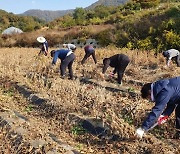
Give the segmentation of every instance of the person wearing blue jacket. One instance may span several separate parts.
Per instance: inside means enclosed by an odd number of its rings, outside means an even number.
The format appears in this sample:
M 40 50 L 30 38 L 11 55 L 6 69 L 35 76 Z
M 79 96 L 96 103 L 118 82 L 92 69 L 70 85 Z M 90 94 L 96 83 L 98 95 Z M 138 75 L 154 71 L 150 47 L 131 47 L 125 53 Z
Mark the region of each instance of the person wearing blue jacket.
M 176 127 L 177 132 L 174 137 L 179 139 L 180 135 L 180 77 L 175 77 L 173 78 L 160 80 L 153 83 L 148 83 L 143 86 L 141 90 L 141 94 L 142 98 L 146 99 L 150 99 L 151 101 L 155 102 L 155 106 L 154 106 L 149 114 L 143 123 L 141 127 L 136 130 L 136 135 L 141 138 L 143 137 L 144 132 L 146 132 L 153 127 L 153 126 L 156 122 L 158 125 L 162 124 L 167 121 L 167 119 L 175 109 Z
M 70 50 L 65 49 L 62 49 L 58 50 L 52 50 L 51 53 L 51 57 L 53 57 L 52 64 L 53 65 L 55 65 L 56 64 L 58 57 L 61 61 L 60 67 L 61 77 L 64 78 L 65 76 L 66 67 L 68 67 L 69 71 L 70 79 L 73 79 L 73 73 L 72 66 L 75 59 L 75 57 L 74 53 Z

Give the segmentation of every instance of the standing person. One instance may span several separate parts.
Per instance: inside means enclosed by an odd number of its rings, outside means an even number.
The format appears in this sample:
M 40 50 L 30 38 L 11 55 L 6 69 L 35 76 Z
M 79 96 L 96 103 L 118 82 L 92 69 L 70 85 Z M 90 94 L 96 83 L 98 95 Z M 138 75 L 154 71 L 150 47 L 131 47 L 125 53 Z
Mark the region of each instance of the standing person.
M 75 57 L 74 53 L 70 50 L 65 49 L 62 49 L 58 50 L 52 50 L 51 53 L 51 57 L 53 57 L 52 65 L 55 65 L 57 61 L 58 58 L 61 59 L 60 69 L 61 77 L 64 78 L 65 76 L 66 67 L 68 67 L 69 71 L 70 79 L 73 79 L 73 74 L 72 65 L 75 59 Z
M 113 56 L 108 58 L 103 59 L 103 66 L 104 64 L 102 72 L 104 75 L 106 71 L 109 66 L 113 67 L 114 69 L 113 74 L 112 72 L 111 76 L 114 76 L 115 73 L 119 74 L 118 75 L 118 82 L 120 85 L 123 77 L 124 72 L 130 61 L 129 57 L 127 55 L 121 54 L 117 54 Z
M 92 54 L 92 57 L 94 61 L 95 65 L 97 62 L 95 54 L 95 50 L 91 44 L 90 44 L 88 45 L 87 45 L 84 47 L 85 55 L 81 62 L 82 66 L 84 64 L 88 57 L 90 57 Z
M 73 44 L 67 43 L 69 44 L 63 44 L 63 47 L 73 51 L 73 53 L 76 49 L 76 46 Z
M 166 65 L 169 66 L 170 66 L 170 63 L 171 59 L 175 61 L 178 67 L 180 67 L 180 54 L 178 50 L 174 49 L 170 49 L 170 50 L 165 51 L 162 53 L 165 58 L 166 56 Z
M 158 125 L 160 125 L 167 121 L 167 119 L 175 109 L 176 125 L 177 132 L 176 133 L 174 137 L 179 139 L 180 135 L 180 77 L 176 77 L 174 78 L 166 79 L 157 81 L 152 83 L 148 83 L 143 86 L 141 90 L 141 94 L 142 98 L 151 100 L 151 101 L 155 102 L 155 106 L 152 109 L 148 116 L 143 123 L 141 127 L 136 130 L 136 135 L 141 138 L 142 138 L 145 131 L 147 131 L 157 122 Z
M 40 46 L 41 49 L 38 55 L 44 54 L 46 57 L 48 53 L 48 44 L 47 40 L 43 37 L 38 37 L 37 40 L 40 44 L 41 42 L 41 48 Z

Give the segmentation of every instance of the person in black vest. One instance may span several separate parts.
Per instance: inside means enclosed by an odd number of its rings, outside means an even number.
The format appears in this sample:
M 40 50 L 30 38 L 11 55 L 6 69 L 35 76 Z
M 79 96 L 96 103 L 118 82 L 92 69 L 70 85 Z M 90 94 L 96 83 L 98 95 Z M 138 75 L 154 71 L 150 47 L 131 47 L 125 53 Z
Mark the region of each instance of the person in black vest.
M 116 72 L 118 76 L 118 82 L 120 85 L 123 77 L 124 72 L 130 61 L 129 57 L 127 55 L 121 54 L 117 54 L 113 56 L 108 58 L 103 59 L 103 66 L 104 64 L 102 72 L 104 75 L 106 71 L 109 66 L 113 67 L 114 69 L 113 73 L 112 74 L 113 76 Z
M 96 65 L 97 62 L 95 54 L 95 50 L 91 44 L 88 44 L 90 45 L 86 45 L 84 48 L 85 52 L 85 55 L 82 61 L 81 62 L 82 66 L 84 64 L 88 57 L 90 57 L 92 54 L 92 57 Z
M 73 73 L 72 66 L 75 59 L 75 57 L 74 53 L 70 50 L 65 49 L 61 49 L 59 50 L 52 50 L 51 53 L 51 57 L 53 57 L 52 65 L 55 65 L 57 61 L 58 58 L 61 59 L 60 72 L 61 70 L 61 77 L 64 78 L 65 76 L 66 67 L 68 67 L 69 71 L 70 79 L 73 79 Z

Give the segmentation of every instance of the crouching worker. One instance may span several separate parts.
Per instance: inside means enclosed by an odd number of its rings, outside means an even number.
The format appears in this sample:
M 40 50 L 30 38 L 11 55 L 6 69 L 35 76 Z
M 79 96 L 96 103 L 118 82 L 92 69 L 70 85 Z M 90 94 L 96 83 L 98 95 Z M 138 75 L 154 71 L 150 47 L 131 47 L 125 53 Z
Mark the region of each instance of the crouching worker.
M 81 62 L 82 66 L 84 64 L 88 57 L 92 56 L 93 59 L 95 64 L 97 63 L 96 57 L 95 54 L 95 50 L 92 45 L 88 44 L 90 45 L 87 45 L 84 47 L 85 55 Z
M 180 67 L 180 54 L 178 50 L 174 49 L 170 49 L 170 50 L 165 51 L 162 53 L 165 58 L 166 56 L 166 65 L 169 66 L 170 66 L 171 59 L 175 61 L 178 67 Z
M 141 90 L 141 94 L 142 98 L 151 100 L 151 101 L 155 102 L 155 106 L 154 106 L 144 122 L 143 123 L 141 127 L 136 130 L 136 135 L 141 138 L 143 137 L 144 132 L 146 132 L 150 129 L 157 125 L 160 125 L 167 121 L 167 119 L 175 109 L 176 125 L 177 132 L 176 133 L 174 137 L 176 139 L 180 137 L 180 77 L 176 77 L 174 78 L 166 79 L 157 81 L 153 83 L 148 83 L 143 86 Z
M 37 40 L 40 44 L 41 43 L 40 49 L 41 47 L 39 54 L 37 55 L 41 55 L 44 54 L 46 57 L 48 53 L 48 44 L 47 40 L 43 37 L 38 37 Z
M 103 61 L 103 65 L 104 65 L 103 67 L 102 74 L 105 74 L 106 71 L 109 66 L 113 67 L 114 69 L 113 74 L 112 72 L 111 77 L 112 75 L 113 77 L 116 72 L 118 76 L 118 82 L 120 85 L 123 77 L 124 72 L 130 61 L 129 57 L 123 54 L 117 54 L 111 57 L 107 58 L 106 57 Z
M 61 77 L 64 78 L 65 76 L 66 67 L 68 67 L 69 71 L 70 79 L 73 79 L 73 73 L 72 66 L 75 59 L 75 57 L 74 53 L 70 50 L 65 49 L 62 49 L 58 50 L 52 50 L 51 53 L 51 57 L 53 57 L 52 65 L 55 65 L 57 61 L 58 58 L 61 59 L 60 69 Z
M 63 44 L 63 47 L 73 51 L 74 53 L 76 49 L 76 46 L 73 44 L 69 43 L 67 44 Z

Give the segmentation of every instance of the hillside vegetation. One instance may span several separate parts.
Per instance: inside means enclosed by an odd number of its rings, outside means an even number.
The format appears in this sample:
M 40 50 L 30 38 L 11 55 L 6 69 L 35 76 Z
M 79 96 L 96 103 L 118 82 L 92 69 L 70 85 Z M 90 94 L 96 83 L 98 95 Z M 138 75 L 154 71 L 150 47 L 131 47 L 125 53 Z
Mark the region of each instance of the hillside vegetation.
M 42 20 L 47 22 L 52 21 L 57 18 L 58 18 L 67 14 L 69 14 L 73 12 L 73 10 L 64 10 L 58 11 L 42 10 L 38 10 L 32 9 L 34 10 L 29 10 L 25 12 L 22 14 L 20 15 L 25 16 L 33 16 L 38 18 Z
M 148 2 L 145 6 L 145 3 L 133 2 L 128 3 L 124 5 L 117 7 L 98 6 L 93 10 L 86 11 L 81 8 L 77 8 L 74 12 L 73 16 L 65 16 L 50 23 L 47 25 L 51 28 L 60 27 L 71 27 L 77 25 L 85 26 L 90 24 L 93 25 L 100 25 L 111 24 L 114 26 L 113 29 L 109 29 L 95 34 L 95 38 L 99 41 L 102 46 L 113 44 L 119 47 L 127 47 L 131 49 L 135 49 L 136 48 L 140 49 L 153 50 L 159 51 L 170 48 L 175 48 L 179 49 L 180 39 L 180 2 L 174 2 L 176 3 L 170 2 L 159 3 L 156 1 L 150 5 Z M 78 37 L 87 38 L 92 37 L 91 31 L 85 31 Z M 70 37 L 74 38 L 73 36 Z
M 35 32 L 27 33 L 20 35 L 12 37 L 6 36 L 7 37 L 2 36 L 0 46 L 19 46 L 28 47 L 32 46 L 34 47 L 38 45 L 35 37 L 42 35 L 48 39 L 50 46 L 56 46 L 65 42 L 71 42 L 72 39 L 77 39 L 82 42 L 89 38 L 95 38 L 99 43 L 99 45 L 103 47 L 111 45 L 121 48 L 125 47 L 131 49 L 141 49 L 150 51 L 151 49 L 157 53 L 170 48 L 175 48 L 179 50 L 180 38 L 180 2 L 174 0 L 168 1 L 164 0 L 160 2 L 159 0 L 152 0 L 148 1 L 144 0 L 134 0 L 122 5 L 116 6 L 106 6 L 100 5 L 91 10 L 86 10 L 82 8 L 77 8 L 72 15 L 66 15 L 53 21 L 46 24 L 46 28 Z M 31 27 L 32 29 L 33 24 L 32 22 Z M 14 22 L 10 22 L 11 25 Z
M 0 32 L 1 32 L 7 28 L 13 26 L 19 28 L 25 32 L 33 31 L 41 28 L 42 25 L 44 25 L 44 22 L 37 18 L 33 17 L 19 16 L 15 15 L 12 13 L 7 13 L 6 11 L 0 10 Z

